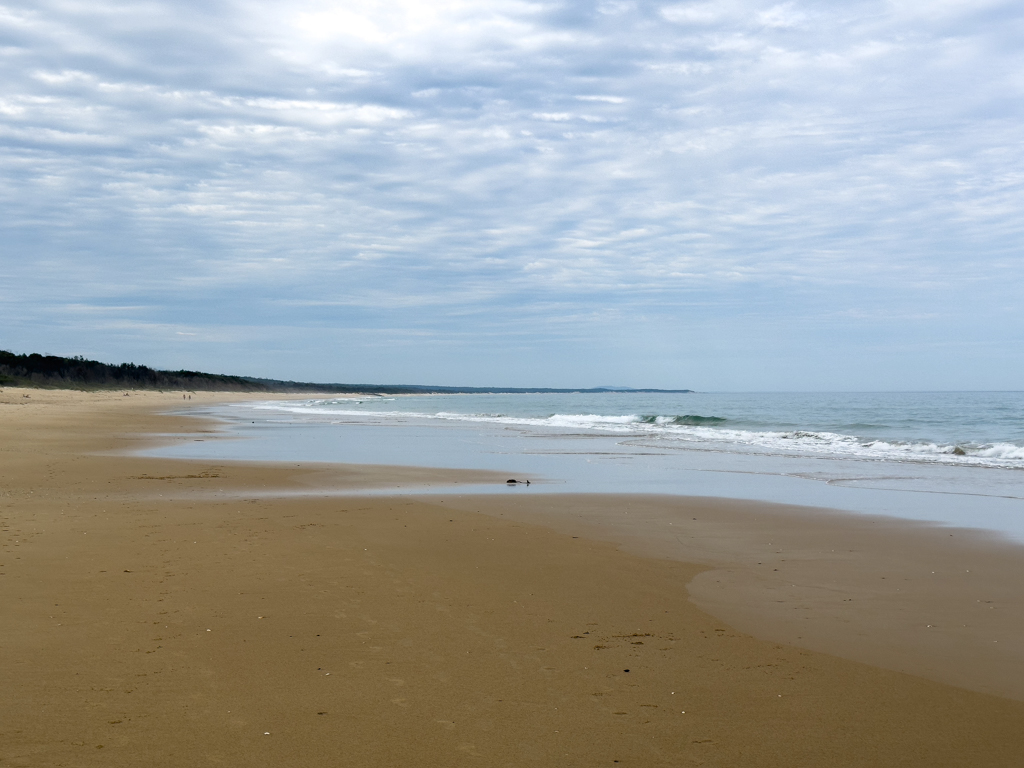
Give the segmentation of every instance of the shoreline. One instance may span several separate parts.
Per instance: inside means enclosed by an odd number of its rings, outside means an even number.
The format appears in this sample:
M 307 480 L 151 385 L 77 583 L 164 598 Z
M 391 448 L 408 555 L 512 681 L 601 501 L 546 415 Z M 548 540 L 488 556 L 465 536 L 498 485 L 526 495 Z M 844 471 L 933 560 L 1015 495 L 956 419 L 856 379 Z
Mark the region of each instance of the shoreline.
M 637 555 L 701 565 L 708 569 L 686 585 L 692 600 L 701 608 L 755 637 L 824 653 L 976 691 L 1024 701 L 1024 591 L 1015 587 L 1018 574 L 1024 571 L 1024 545 L 1005 533 L 813 506 L 712 497 L 630 493 L 546 493 L 542 480 L 528 491 L 482 496 L 473 493 L 482 483 L 502 487 L 506 474 L 494 471 L 301 462 L 306 470 L 301 481 L 262 492 L 268 498 L 310 498 L 336 491 L 336 499 L 370 492 L 380 499 L 401 488 L 401 496 L 435 504 L 441 496 L 450 508 L 509 518 L 610 543 Z M 219 495 L 253 496 L 253 487 L 244 483 L 219 489 Z M 258 462 L 268 470 L 290 468 L 288 462 Z M 689 526 L 685 535 L 698 544 L 678 540 L 678 524 Z M 691 507 L 704 516 L 702 524 L 692 526 Z M 224 460 L 241 470 L 252 462 Z M 417 493 L 432 487 L 430 496 Z
M 636 765 L 958 765 L 1013 765 L 1024 745 L 1024 709 L 1015 671 L 1023 654 L 1012 648 L 986 661 L 959 635 L 894 629 L 908 644 L 899 653 L 935 661 L 938 675 L 952 652 L 961 654 L 962 685 L 985 688 L 993 664 L 1011 684 L 1003 699 L 915 677 L 792 646 L 770 603 L 817 619 L 799 619 L 805 645 L 836 642 L 836 629 L 861 654 L 896 617 L 948 607 L 944 623 L 980 598 L 971 632 L 1015 632 L 1021 606 L 1002 570 L 1019 564 L 1020 549 L 970 532 L 862 520 L 860 530 L 842 515 L 810 518 L 808 511 L 717 499 L 548 495 L 474 496 L 451 493 L 418 496 L 274 497 L 269 491 L 423 482 L 444 472 L 443 482 L 504 482 L 498 473 L 383 467 L 265 465 L 114 456 L 175 431 L 203 434 L 206 423 L 154 411 L 181 404 L 170 395 L 118 399 L 90 394 L 39 399 L 29 408 L 0 392 L 3 513 L 0 650 L 4 653 L 0 764 L 175 765 L 214 761 L 256 765 L 306 764 L 345 755 L 354 764 L 590 765 L 618 760 Z M 884 573 L 914 594 L 901 602 L 879 592 L 877 570 L 900 562 L 915 574 Z M 937 561 L 972 572 L 972 582 L 949 573 L 916 574 Z M 835 558 L 822 544 L 840 540 L 856 550 Z M 753 546 L 769 531 L 774 552 Z M 787 580 L 804 591 L 782 595 Z
M 210 460 L 332 462 L 344 464 L 408 465 L 496 470 L 531 479 L 545 491 L 562 493 L 643 494 L 716 497 L 838 510 L 867 515 L 883 515 L 956 527 L 999 531 L 1024 545 L 1024 475 L 1014 470 L 879 461 L 808 454 L 794 455 L 685 447 L 676 441 L 648 441 L 610 431 L 561 428 L 541 429 L 408 414 L 404 418 L 397 412 L 360 414 L 361 406 L 341 407 L 338 416 L 307 409 L 311 401 L 296 407 L 286 403 L 216 405 L 190 410 L 208 415 L 223 423 L 231 440 L 187 443 L 150 450 L 147 455 Z M 431 409 L 421 403 L 413 411 Z M 475 492 L 492 492 L 483 486 Z

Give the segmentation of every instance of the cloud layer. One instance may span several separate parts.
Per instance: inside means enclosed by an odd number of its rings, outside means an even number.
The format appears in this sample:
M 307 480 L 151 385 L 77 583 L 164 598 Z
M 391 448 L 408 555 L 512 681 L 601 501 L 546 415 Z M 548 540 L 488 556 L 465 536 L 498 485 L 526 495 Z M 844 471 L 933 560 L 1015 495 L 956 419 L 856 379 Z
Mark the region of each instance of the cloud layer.
M 725 388 L 1009 387 L 1020 380 L 1024 149 L 1022 11 L 1009 2 L 597 2 L 261 2 L 40 2 L 0 5 L 0 204 L 0 283 L 7 347 L 256 374 L 334 380 L 581 385 L 597 383 Z

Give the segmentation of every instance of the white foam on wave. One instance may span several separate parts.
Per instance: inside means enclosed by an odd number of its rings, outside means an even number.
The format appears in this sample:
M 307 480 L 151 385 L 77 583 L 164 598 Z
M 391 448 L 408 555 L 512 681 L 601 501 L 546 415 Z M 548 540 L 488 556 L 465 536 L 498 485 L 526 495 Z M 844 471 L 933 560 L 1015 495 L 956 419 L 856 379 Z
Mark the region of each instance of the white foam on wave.
M 1020 461 L 1024 462 L 1024 446 L 1019 446 L 1007 443 L 996 443 L 986 447 L 980 448 L 973 454 L 986 458 L 994 458 Z
M 497 413 L 423 412 L 348 408 L 346 399 L 283 403 L 271 402 L 252 404 L 248 407 L 306 416 L 315 421 L 333 418 L 415 419 L 483 423 L 545 429 L 595 431 L 686 443 L 689 447 L 728 451 L 753 451 L 791 455 L 821 455 L 884 461 L 940 463 L 944 464 L 1024 469 L 1024 446 L 1009 443 L 951 444 L 917 441 L 872 440 L 834 432 L 805 430 L 773 431 L 748 430 L 705 424 L 726 420 L 701 416 L 667 416 L 584 414 L 553 414 L 545 417 L 513 416 Z M 393 399 L 373 398 L 372 403 L 385 402 Z

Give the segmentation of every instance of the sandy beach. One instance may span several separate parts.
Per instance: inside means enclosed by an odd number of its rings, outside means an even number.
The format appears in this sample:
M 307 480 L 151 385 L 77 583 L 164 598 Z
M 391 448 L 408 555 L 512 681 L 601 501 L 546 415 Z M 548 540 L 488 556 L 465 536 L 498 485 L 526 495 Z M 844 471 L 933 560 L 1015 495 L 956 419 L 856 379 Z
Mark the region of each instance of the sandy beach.
M 128 451 L 168 439 L 218 439 L 214 424 L 161 413 L 182 404 L 182 393 L 83 393 L 5 388 L 0 400 L 0 766 L 554 766 L 1018 766 L 1024 751 L 1024 610 L 1021 600 L 1022 549 L 981 533 L 749 502 L 655 496 L 462 495 L 455 483 L 504 482 L 506 476 L 488 472 L 364 466 L 196 462 L 127 456 Z M 451 495 L 331 496 L 331 491 L 451 484 Z M 245 399 L 238 394 L 194 394 L 194 404 Z

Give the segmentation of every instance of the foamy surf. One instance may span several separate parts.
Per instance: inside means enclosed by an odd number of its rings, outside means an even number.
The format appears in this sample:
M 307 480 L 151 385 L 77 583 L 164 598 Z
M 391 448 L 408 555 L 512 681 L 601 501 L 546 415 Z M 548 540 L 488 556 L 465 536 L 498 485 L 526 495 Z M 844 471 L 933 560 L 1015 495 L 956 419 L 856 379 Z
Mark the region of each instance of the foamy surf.
M 658 398 L 633 396 L 627 393 L 594 397 L 566 395 L 541 398 L 521 395 L 453 396 L 319 400 L 260 404 L 258 408 L 290 414 L 304 421 L 414 420 L 492 424 L 528 431 L 612 434 L 632 439 L 655 440 L 663 448 L 861 459 L 871 461 L 912 462 L 1015 469 L 1024 467 L 1024 441 L 977 439 L 983 431 L 1021 431 L 1020 410 L 975 405 L 976 413 L 966 413 L 971 398 L 960 395 L 931 394 L 914 397 L 905 394 L 836 396 L 730 395 L 684 396 L 683 404 L 716 404 L 728 412 L 655 412 L 609 413 L 629 405 L 631 397 L 642 405 L 655 403 Z M 590 412 L 550 411 L 552 406 L 599 404 L 604 407 Z M 954 439 L 922 439 L 912 433 L 925 431 L 960 432 Z M 815 429 L 814 421 L 848 425 L 861 433 Z M 751 428 L 779 425 L 792 428 Z M 441 409 L 423 407 L 437 404 Z

